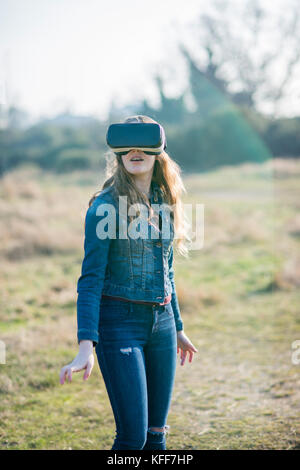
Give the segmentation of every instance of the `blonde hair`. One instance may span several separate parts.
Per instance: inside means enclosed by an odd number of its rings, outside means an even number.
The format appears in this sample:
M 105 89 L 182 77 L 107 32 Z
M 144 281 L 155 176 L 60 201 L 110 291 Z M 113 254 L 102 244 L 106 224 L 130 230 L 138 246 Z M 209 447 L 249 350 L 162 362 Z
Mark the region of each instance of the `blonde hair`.
M 152 180 L 159 185 L 163 195 L 163 201 L 174 208 L 173 212 L 174 218 L 174 229 L 176 237 L 174 240 L 174 244 L 178 252 L 187 258 L 189 249 L 186 243 L 191 241 L 188 232 L 190 225 L 184 213 L 182 202 L 182 193 L 187 193 L 181 177 L 181 170 L 178 164 L 169 156 L 167 152 L 163 151 L 156 157 L 152 176 Z M 140 191 L 136 185 L 132 176 L 125 168 L 121 156 L 115 154 L 110 150 L 105 153 L 106 161 L 106 179 L 101 190 L 97 191 L 92 197 L 89 202 L 89 207 L 101 191 L 109 186 L 114 185 L 115 195 L 126 195 L 128 207 L 133 204 L 140 203 L 148 205 L 151 218 L 153 211 L 145 194 Z M 156 123 L 158 122 L 147 116 L 141 115 L 135 115 L 126 118 L 123 122 L 133 122 Z

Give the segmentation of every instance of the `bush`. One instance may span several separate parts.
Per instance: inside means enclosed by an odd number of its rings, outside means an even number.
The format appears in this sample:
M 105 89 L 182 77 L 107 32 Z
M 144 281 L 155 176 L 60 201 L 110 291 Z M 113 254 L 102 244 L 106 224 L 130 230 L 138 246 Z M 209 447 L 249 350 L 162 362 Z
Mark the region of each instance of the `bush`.
M 65 172 L 69 172 L 80 169 L 86 169 L 91 167 L 91 162 L 87 151 L 76 149 L 68 149 L 62 151 L 57 157 L 56 162 L 56 166 L 55 168 L 57 172 L 61 173 Z

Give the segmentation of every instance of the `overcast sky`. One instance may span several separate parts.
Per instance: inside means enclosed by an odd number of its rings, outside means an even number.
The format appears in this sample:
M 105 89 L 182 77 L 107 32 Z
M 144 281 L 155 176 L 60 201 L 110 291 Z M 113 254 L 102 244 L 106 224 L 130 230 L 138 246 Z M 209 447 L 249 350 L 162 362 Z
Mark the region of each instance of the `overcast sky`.
M 146 97 L 155 107 L 160 103 L 153 77 L 159 70 L 167 80 L 167 94 L 175 96 L 187 87 L 187 78 L 184 62 L 177 49 L 178 42 L 182 39 L 186 42 L 189 31 L 188 27 L 210 3 L 205 0 L 153 0 L 149 1 L 133 0 L 0 0 L 0 80 L 2 100 L 7 104 L 12 102 L 28 111 L 36 117 L 53 115 L 68 108 L 75 113 L 84 114 L 92 114 L 105 117 L 112 97 L 119 104 L 125 104 Z M 282 4 L 282 0 L 277 0 L 277 4 Z

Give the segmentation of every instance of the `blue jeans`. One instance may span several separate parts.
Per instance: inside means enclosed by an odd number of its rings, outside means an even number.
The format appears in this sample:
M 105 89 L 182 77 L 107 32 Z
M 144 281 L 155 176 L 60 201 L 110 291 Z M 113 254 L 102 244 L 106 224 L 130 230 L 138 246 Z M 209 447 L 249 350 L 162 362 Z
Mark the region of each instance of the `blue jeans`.
M 177 337 L 174 316 L 171 304 L 159 306 L 140 304 L 102 297 L 100 310 L 99 333 L 99 341 L 95 348 L 99 365 L 105 384 L 114 415 L 116 426 L 116 436 L 111 450 L 131 450 L 166 449 L 166 432 L 169 427 L 166 423 L 175 378 L 177 351 Z M 162 432 L 150 430 L 155 427 L 164 428 Z

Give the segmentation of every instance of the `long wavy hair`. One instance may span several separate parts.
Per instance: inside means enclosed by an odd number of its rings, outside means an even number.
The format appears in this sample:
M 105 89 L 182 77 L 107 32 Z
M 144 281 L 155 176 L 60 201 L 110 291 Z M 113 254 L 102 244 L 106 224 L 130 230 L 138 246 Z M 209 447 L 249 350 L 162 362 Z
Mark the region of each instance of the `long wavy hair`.
M 174 245 L 179 253 L 188 258 L 188 244 L 191 240 L 188 234 L 190 226 L 183 209 L 182 198 L 182 193 L 187 193 L 181 177 L 181 170 L 178 164 L 169 156 L 167 152 L 163 151 L 156 156 L 152 177 L 152 181 L 156 182 L 162 191 L 163 201 L 172 207 L 174 226 Z M 127 196 L 127 204 L 128 208 L 134 204 L 142 204 L 147 205 L 151 219 L 153 212 L 152 208 L 146 195 L 140 191 L 136 185 L 132 176 L 126 169 L 122 160 L 122 156 L 115 154 L 110 150 L 105 153 L 106 163 L 106 179 L 102 186 L 101 190 L 97 191 L 92 197 L 89 202 L 89 207 L 100 192 L 108 186 L 114 186 L 114 194 L 116 197 L 121 196 Z M 126 123 L 131 122 L 156 123 L 158 122 L 147 116 L 141 115 L 135 115 L 126 118 L 123 122 Z

